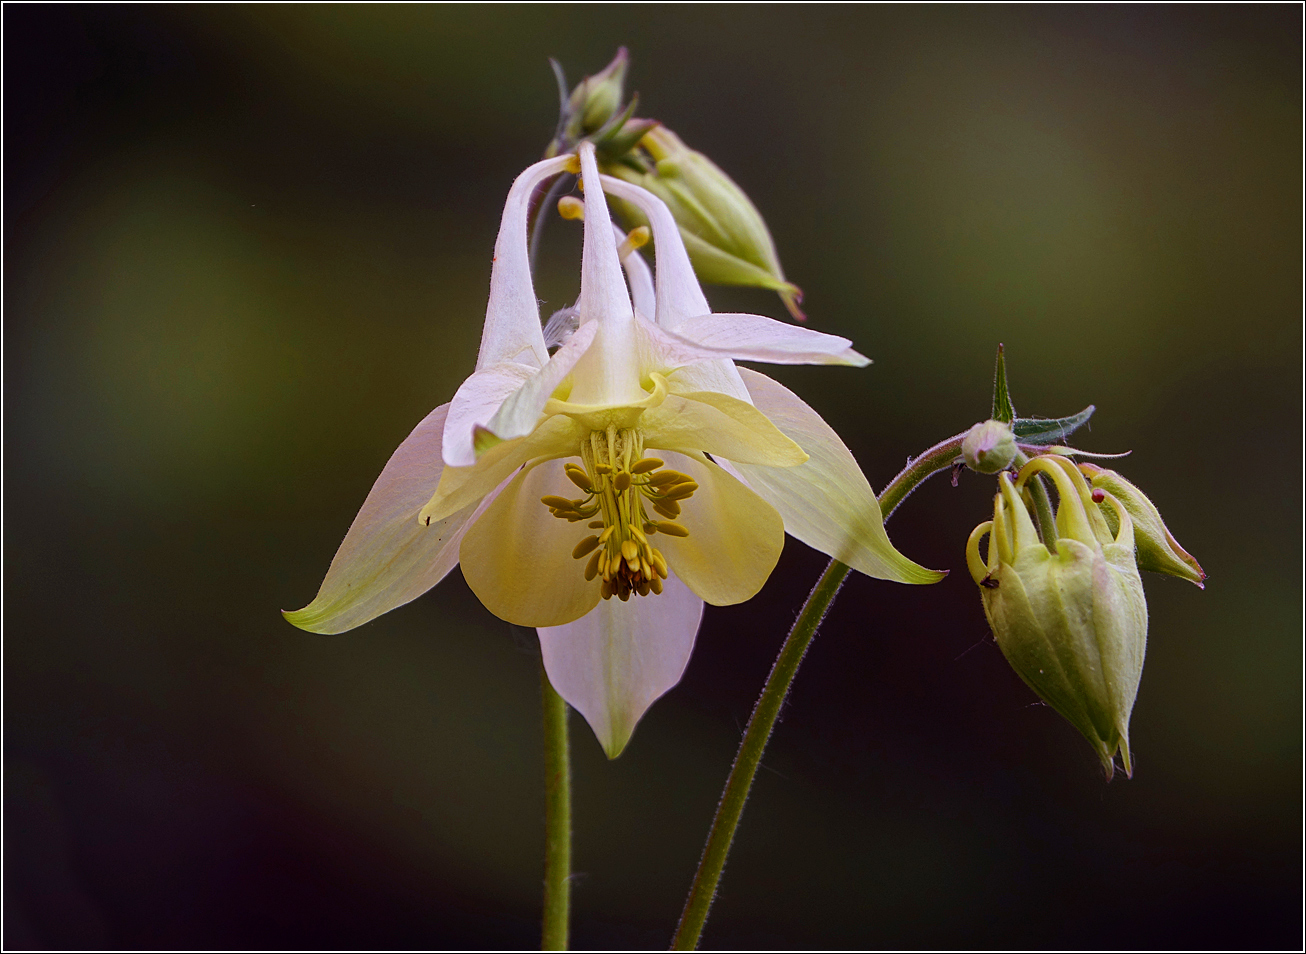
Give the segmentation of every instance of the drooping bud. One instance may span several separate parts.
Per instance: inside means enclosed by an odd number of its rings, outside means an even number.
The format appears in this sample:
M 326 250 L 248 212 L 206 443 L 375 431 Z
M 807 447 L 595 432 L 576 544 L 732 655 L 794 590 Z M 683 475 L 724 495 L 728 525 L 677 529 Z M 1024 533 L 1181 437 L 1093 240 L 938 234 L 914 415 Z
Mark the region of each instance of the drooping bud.
M 572 141 L 576 141 L 599 130 L 613 118 L 621 107 L 624 94 L 624 83 L 628 62 L 627 48 L 621 47 L 613 59 L 601 72 L 584 78 L 572 91 L 567 109 L 568 119 L 566 132 Z
M 1002 653 L 1024 681 L 1083 734 L 1098 754 L 1108 778 L 1113 775 L 1115 754 L 1120 752 L 1126 773 L 1133 775 L 1128 735 L 1129 721 L 1143 666 L 1147 628 L 1147 608 L 1134 554 L 1134 526 L 1129 511 L 1112 493 L 1100 490 L 1101 506 L 1074 464 L 1064 458 L 1046 454 L 1027 462 L 1014 482 L 1008 473 L 1000 473 L 993 520 L 976 527 L 967 544 L 967 564 L 981 591 L 986 615 Z M 1056 552 L 1052 553 L 1041 541 L 1020 490 L 1039 471 L 1053 478 L 1059 498 L 1055 524 Z M 1112 534 L 1102 509 L 1114 510 L 1118 531 Z M 989 535 L 987 559 L 980 558 L 980 540 Z
M 1166 526 L 1157 508 L 1141 490 L 1116 472 L 1090 463 L 1080 463 L 1079 468 L 1085 475 L 1093 488 L 1112 494 L 1121 502 L 1132 519 L 1137 550 L 1137 562 L 1140 569 L 1180 577 L 1203 588 L 1206 575 L 1197 561 L 1180 546 Z M 1114 526 L 1111 513 L 1107 513 L 1107 520 Z
M 670 207 L 698 278 L 711 283 L 760 287 L 778 292 L 791 314 L 800 321 L 805 318 L 799 307 L 802 297 L 801 288 L 785 280 L 773 241 L 760 213 L 740 187 L 705 155 L 686 146 L 676 134 L 660 124 L 647 132 L 639 142 L 650 160 L 644 170 L 635 168 L 640 163 L 614 163 L 604 171 L 651 191 Z M 646 217 L 629 203 L 612 201 L 629 226 L 647 224 Z
M 966 464 L 970 469 L 982 474 L 995 474 L 1010 466 L 1018 450 L 1010 425 L 997 420 L 989 420 L 974 425 L 963 439 L 962 454 Z

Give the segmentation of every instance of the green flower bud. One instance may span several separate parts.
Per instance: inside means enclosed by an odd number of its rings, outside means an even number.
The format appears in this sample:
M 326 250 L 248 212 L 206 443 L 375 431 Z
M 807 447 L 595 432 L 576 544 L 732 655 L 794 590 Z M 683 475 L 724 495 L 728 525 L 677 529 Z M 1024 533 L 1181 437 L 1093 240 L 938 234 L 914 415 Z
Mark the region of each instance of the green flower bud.
M 1011 428 L 1001 421 L 990 420 L 974 425 L 963 439 L 962 454 L 966 464 L 972 470 L 982 474 L 994 474 L 1006 469 L 1013 461 L 1018 450 Z
M 1140 569 L 1180 577 L 1203 588 L 1206 575 L 1196 560 L 1182 548 L 1168 530 L 1156 506 L 1139 489 L 1116 472 L 1090 463 L 1078 465 L 1093 488 L 1112 494 L 1121 502 L 1133 521 L 1137 552 L 1137 562 Z M 1113 514 L 1107 513 L 1108 523 L 1114 527 Z
M 567 132 L 571 140 L 575 141 L 599 130 L 616 115 L 621 106 L 624 93 L 624 83 L 628 62 L 628 54 L 626 48 L 622 46 L 608 66 L 598 73 L 587 77 L 576 86 L 570 96 L 567 113 L 569 117 Z
M 651 160 L 647 168 L 636 168 L 641 163 L 615 163 L 606 172 L 649 190 L 663 200 L 673 213 L 698 278 L 711 283 L 765 288 L 778 292 L 792 315 L 802 321 L 804 317 L 798 306 L 802 298 L 801 288 L 785 280 L 773 241 L 760 213 L 739 186 L 703 154 L 686 146 L 678 136 L 662 125 L 648 131 L 640 142 Z M 645 217 L 628 203 L 610 200 L 631 227 L 647 224 Z
M 993 520 L 976 527 L 967 544 L 967 565 L 980 587 L 986 616 L 1003 654 L 1025 682 L 1084 735 L 1098 754 L 1109 780 L 1114 770 L 1114 757 L 1119 750 L 1127 775 L 1133 775 L 1128 736 L 1129 720 L 1143 666 L 1147 628 L 1147 608 L 1134 553 L 1134 525 L 1128 510 L 1111 492 L 1099 491 L 1103 505 L 1115 511 L 1119 531 L 1114 535 L 1082 474 L 1065 458 L 1047 454 L 1028 461 L 1014 482 L 1008 473 L 1000 473 Z M 1041 542 L 1020 490 L 1039 471 L 1053 478 L 1060 499 L 1055 522 L 1055 554 Z M 987 560 L 980 557 L 980 540 L 989 534 Z

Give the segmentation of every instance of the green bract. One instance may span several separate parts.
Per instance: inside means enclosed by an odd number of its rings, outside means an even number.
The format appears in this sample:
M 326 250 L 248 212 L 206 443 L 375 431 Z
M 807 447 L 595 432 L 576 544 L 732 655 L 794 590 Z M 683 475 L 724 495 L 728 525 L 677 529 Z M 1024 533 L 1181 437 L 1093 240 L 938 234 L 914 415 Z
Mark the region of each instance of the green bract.
M 1134 523 L 1127 508 L 1112 493 L 1099 491 L 1103 505 L 1114 511 L 1119 531 L 1113 535 L 1082 474 L 1067 459 L 1047 454 L 1027 462 L 1013 483 L 1009 473 L 999 474 L 1000 491 L 995 498 L 994 519 L 977 527 L 967 543 L 967 564 L 982 594 L 985 613 L 1002 652 L 1019 675 L 1042 698 L 1078 728 L 1097 752 L 1109 780 L 1113 773 L 1115 753 L 1120 752 L 1127 775 L 1133 772 L 1127 729 L 1143 666 L 1147 629 L 1147 608 L 1134 553 Z M 1027 482 L 1040 471 L 1053 479 L 1060 499 L 1055 522 L 1055 553 L 1041 541 L 1021 492 Z M 987 559 L 980 558 L 980 540 L 990 534 Z
M 801 320 L 801 288 L 785 280 L 773 240 L 760 213 L 740 187 L 705 155 L 686 146 L 676 134 L 661 125 L 644 134 L 640 144 L 652 160 L 651 169 L 635 168 L 644 164 L 616 162 L 605 172 L 646 189 L 664 201 L 671 211 L 698 277 L 707 282 L 765 288 L 779 293 L 790 313 Z M 648 224 L 640 211 L 629 203 L 617 202 L 613 204 L 630 226 Z

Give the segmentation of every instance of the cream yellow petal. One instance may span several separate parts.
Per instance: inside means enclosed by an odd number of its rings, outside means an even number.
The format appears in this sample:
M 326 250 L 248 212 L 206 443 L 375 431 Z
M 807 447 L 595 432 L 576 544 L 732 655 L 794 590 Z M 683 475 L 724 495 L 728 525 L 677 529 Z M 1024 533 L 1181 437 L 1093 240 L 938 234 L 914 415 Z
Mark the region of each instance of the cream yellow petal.
M 730 460 L 750 486 L 782 514 L 787 533 L 870 577 L 918 584 L 938 582 L 944 574 L 921 567 L 895 550 L 886 533 L 878 501 L 855 459 L 839 437 L 817 413 L 786 388 L 757 371 L 738 369 L 757 406 L 779 429 L 800 444 L 811 458 L 798 467 L 783 468 L 755 466 L 722 451 L 721 456 Z
M 657 533 L 649 539 L 663 553 L 671 570 L 699 597 L 712 605 L 728 605 L 746 601 L 760 590 L 777 563 L 784 544 L 784 525 L 779 513 L 758 495 L 699 453 L 691 456 L 665 451 L 659 454 L 668 467 L 691 476 L 699 487 L 691 497 L 680 501 L 681 513 L 678 522 L 690 532 L 686 538 Z
M 577 620 L 593 609 L 600 599 L 599 582 L 584 580 L 584 562 L 572 558 L 573 547 L 590 532 L 583 522 L 573 523 L 554 517 L 540 499 L 549 495 L 575 497 L 576 488 L 565 475 L 560 461 L 548 461 L 522 471 L 466 531 L 460 549 L 460 564 L 468 585 L 487 608 L 501 618 L 521 626 L 557 626 Z
M 734 460 L 782 468 L 795 466 L 807 460 L 807 455 L 800 446 L 784 434 L 753 405 L 717 392 L 694 392 L 682 395 L 670 394 L 662 404 L 645 412 L 640 425 L 646 447 L 670 450 L 707 452 Z
M 518 468 L 530 460 L 555 458 L 574 455 L 584 434 L 583 429 L 567 417 L 549 417 L 527 437 L 496 444 L 483 452 L 473 467 L 445 467 L 435 492 L 417 516 L 419 522 L 432 524 L 481 499 Z

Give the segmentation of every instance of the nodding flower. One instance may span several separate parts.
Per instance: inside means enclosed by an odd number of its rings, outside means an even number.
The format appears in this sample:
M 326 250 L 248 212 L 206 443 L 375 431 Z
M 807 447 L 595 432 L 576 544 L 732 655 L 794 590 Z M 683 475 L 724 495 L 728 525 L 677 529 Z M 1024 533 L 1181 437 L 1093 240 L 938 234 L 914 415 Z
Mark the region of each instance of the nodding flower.
M 468 584 L 489 610 L 509 622 L 539 629 L 544 664 L 552 685 L 590 724 L 610 758 L 620 754 L 648 705 L 678 682 L 691 654 L 705 603 L 729 606 L 757 594 L 778 562 L 786 532 L 870 576 L 907 583 L 931 583 L 942 577 L 900 555 L 887 538 L 876 498 L 852 455 L 829 426 L 793 393 L 763 375 L 734 366 L 735 359 L 787 364 L 868 364 L 845 339 L 755 315 L 711 313 L 666 204 L 642 188 L 599 174 L 592 145 L 582 142 L 576 154 L 545 160 L 523 171 L 509 192 L 495 249 L 489 302 L 475 371 L 448 402 L 430 413 L 395 451 L 351 526 L 314 601 L 286 618 L 312 632 L 341 633 L 418 597 L 459 564 Z M 558 345 L 551 355 L 541 326 L 527 251 L 528 201 L 538 185 L 565 170 L 580 174 L 585 202 L 570 202 L 570 216 L 584 218 L 581 288 L 577 306 L 550 330 Z M 643 210 L 656 248 L 656 281 L 637 250 L 650 233 L 625 235 L 610 222 L 605 191 Z
M 1129 722 L 1144 662 L 1148 617 L 1142 584 L 1135 558 L 1134 524 L 1126 507 L 1112 493 L 1090 489 L 1081 472 L 1067 458 L 1053 454 L 1037 456 L 1023 466 L 1014 482 L 1006 471 L 1000 474 L 993 519 L 975 528 L 968 542 L 966 556 L 971 575 L 979 585 L 986 615 L 1002 653 L 1025 682 L 1084 735 L 1097 753 L 1108 779 L 1113 776 L 1115 755 L 1119 752 L 1128 776 L 1133 770 L 1129 741 Z M 1040 472 L 1051 478 L 1060 497 L 1054 527 L 1045 528 L 1042 540 L 1028 510 L 1026 484 Z M 987 558 L 980 557 L 980 540 L 989 535 Z M 1110 528 L 1105 512 L 1110 511 L 1117 530 Z

